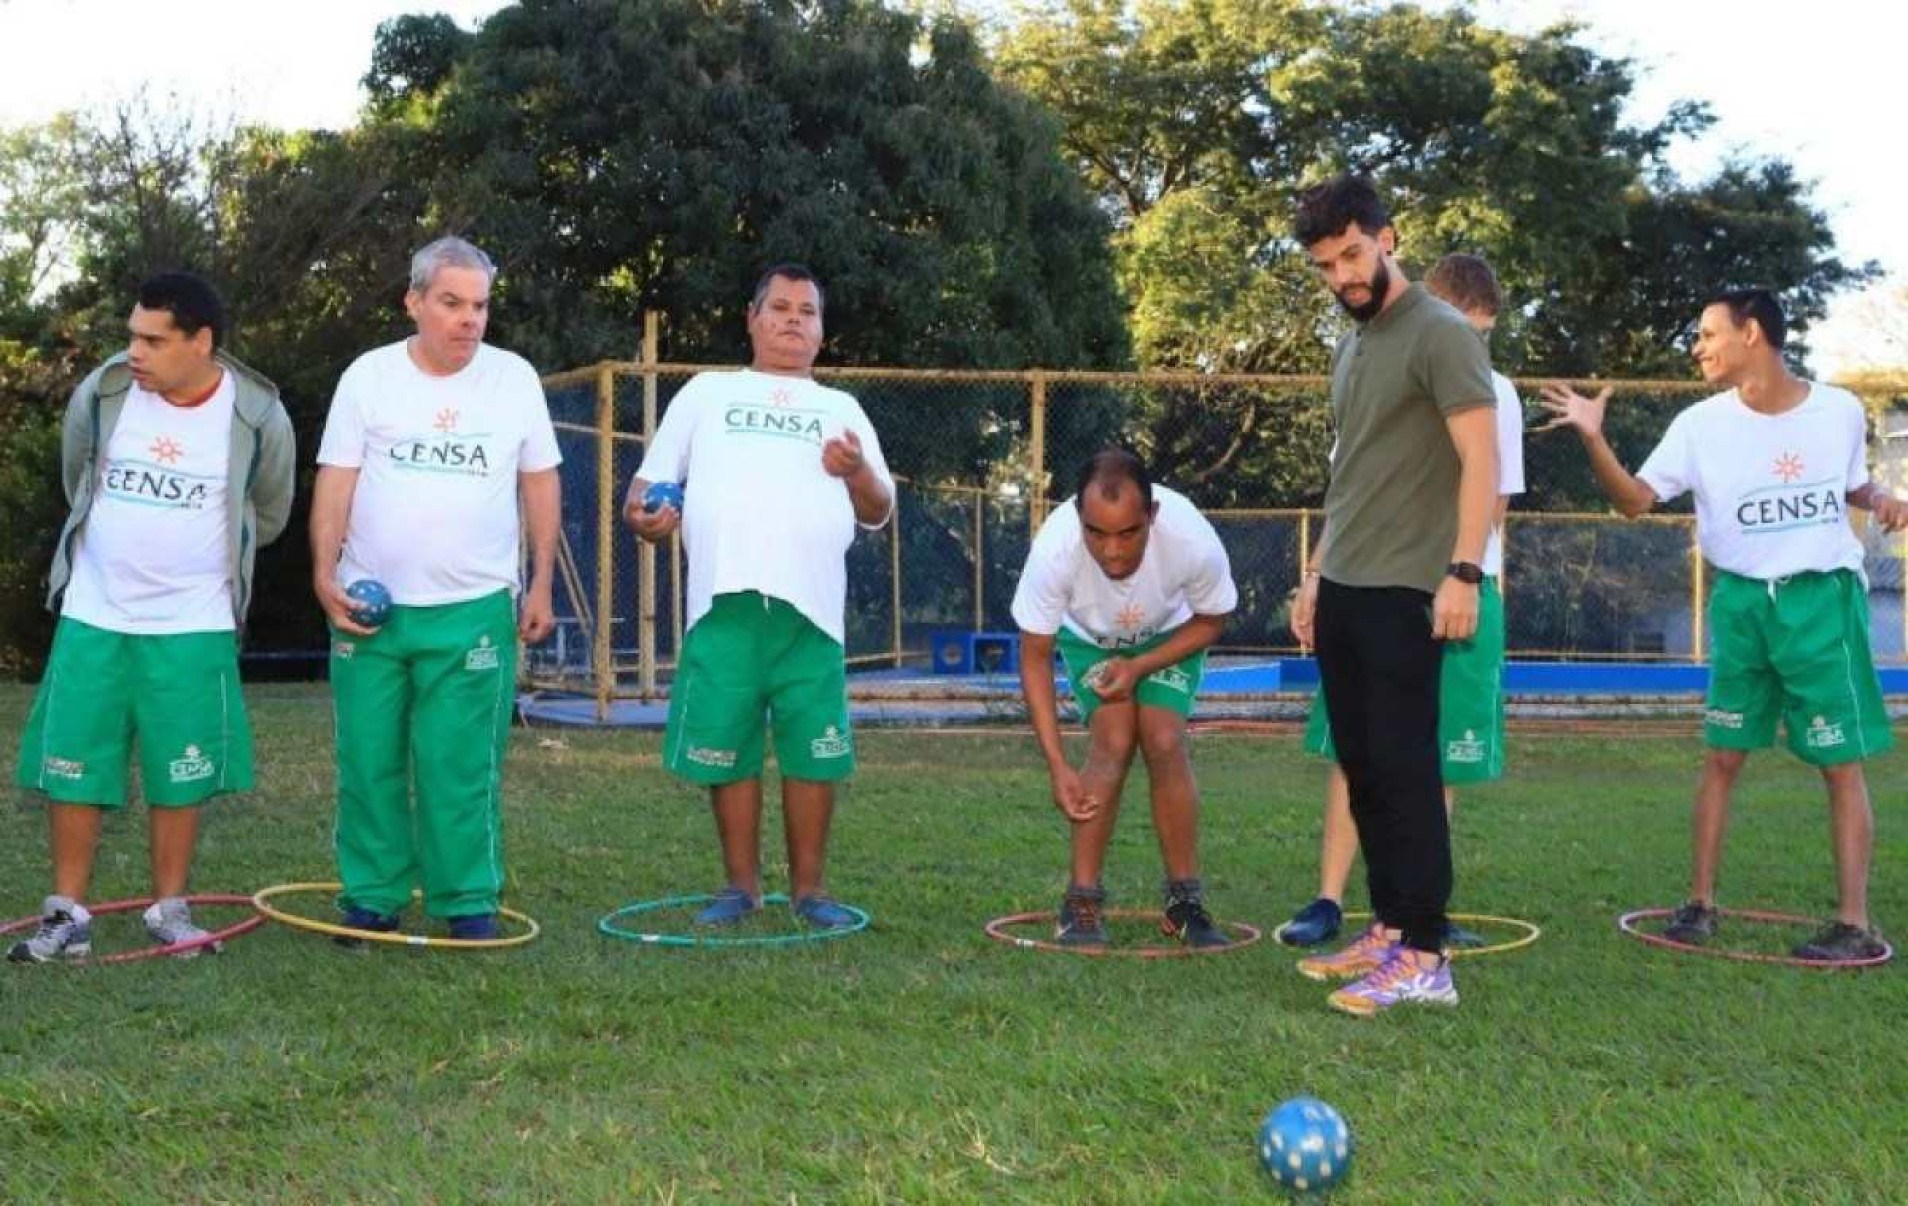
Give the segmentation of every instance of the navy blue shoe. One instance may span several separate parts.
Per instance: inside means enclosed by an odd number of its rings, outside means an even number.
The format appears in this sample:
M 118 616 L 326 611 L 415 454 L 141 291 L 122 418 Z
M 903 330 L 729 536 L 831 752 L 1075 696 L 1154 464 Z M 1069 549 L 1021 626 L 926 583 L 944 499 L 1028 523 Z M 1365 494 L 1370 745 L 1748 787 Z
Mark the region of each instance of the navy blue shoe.
M 791 908 L 797 920 L 812 928 L 827 930 L 845 928 L 856 924 L 858 917 L 832 898 L 822 893 L 814 893 L 799 898 Z
M 380 914 L 357 906 L 345 907 L 339 924 L 347 928 L 378 933 L 395 933 L 399 927 L 399 918 L 395 915 Z M 362 949 L 367 945 L 364 939 L 343 935 L 334 937 L 334 943 L 349 949 Z
M 735 924 L 761 909 L 761 903 L 751 893 L 729 885 L 715 894 L 710 904 L 697 913 L 693 922 L 698 925 L 723 926 Z
M 1087 887 L 1073 885 L 1067 890 L 1058 914 L 1055 940 L 1062 945 L 1100 947 L 1107 945 L 1108 939 L 1104 918 L 1106 892 L 1098 885 Z
M 1320 897 L 1301 909 L 1275 933 L 1281 943 L 1295 947 L 1313 947 L 1329 941 L 1339 934 L 1343 920 L 1340 904 L 1327 898 Z
M 491 913 L 456 916 L 448 919 L 449 938 L 461 941 L 493 940 L 501 936 L 496 914 Z

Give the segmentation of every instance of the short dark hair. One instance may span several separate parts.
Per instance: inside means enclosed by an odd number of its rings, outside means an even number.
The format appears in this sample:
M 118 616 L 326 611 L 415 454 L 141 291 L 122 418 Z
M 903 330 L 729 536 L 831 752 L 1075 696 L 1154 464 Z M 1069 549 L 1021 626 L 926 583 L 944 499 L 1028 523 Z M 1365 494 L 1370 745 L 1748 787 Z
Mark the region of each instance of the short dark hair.
M 1463 312 L 1483 312 L 1494 316 L 1502 309 L 1503 295 L 1498 281 L 1488 263 L 1479 256 L 1463 253 L 1451 253 L 1441 258 L 1426 277 L 1425 284 L 1429 291 Z
M 1305 190 L 1300 194 L 1293 229 L 1300 246 L 1309 247 L 1325 239 L 1343 234 L 1349 225 L 1356 223 L 1365 234 L 1374 236 L 1391 224 L 1391 218 L 1373 183 L 1368 177 L 1347 173 Z
M 751 312 L 758 310 L 764 302 L 772 281 L 778 278 L 799 282 L 807 282 L 813 285 L 822 309 L 826 306 L 825 292 L 820 281 L 810 269 L 799 263 L 786 262 L 773 265 L 763 272 L 756 282 L 749 308 Z
M 1703 309 L 1722 305 L 1729 312 L 1733 325 L 1740 327 L 1747 321 L 1754 321 L 1761 329 L 1766 340 L 1774 350 L 1779 351 L 1784 347 L 1787 325 L 1783 310 L 1773 291 L 1758 286 L 1720 291 L 1706 300 Z
M 1102 449 L 1083 463 L 1077 473 L 1074 491 L 1076 509 L 1082 506 L 1082 500 L 1089 489 L 1097 486 L 1103 498 L 1110 500 L 1117 497 L 1123 483 L 1131 482 L 1139 491 L 1143 504 L 1150 508 L 1153 502 L 1152 480 L 1144 460 L 1131 450 L 1118 447 Z
M 195 274 L 181 271 L 170 271 L 157 274 L 142 282 L 137 291 L 137 305 L 149 311 L 168 310 L 176 327 L 190 338 L 209 326 L 214 350 L 221 346 L 227 329 L 227 313 L 223 300 L 210 284 Z

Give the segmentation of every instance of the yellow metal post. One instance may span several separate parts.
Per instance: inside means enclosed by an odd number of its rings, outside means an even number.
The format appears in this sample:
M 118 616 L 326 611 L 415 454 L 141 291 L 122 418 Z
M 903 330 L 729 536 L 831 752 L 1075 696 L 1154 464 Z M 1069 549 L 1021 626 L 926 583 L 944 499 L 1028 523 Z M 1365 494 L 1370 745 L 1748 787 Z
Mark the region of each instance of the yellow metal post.
M 596 421 L 598 506 L 595 623 L 592 628 L 592 656 L 597 721 L 604 724 L 609 718 L 614 679 L 610 625 L 612 611 L 614 560 L 614 511 L 611 497 L 614 487 L 614 373 L 606 364 L 600 368 L 597 377 L 597 410 Z
M 655 546 L 645 541 L 638 541 L 639 600 L 638 651 L 640 696 L 646 702 L 654 696 L 656 689 L 656 622 L 657 552 Z M 655 432 L 658 410 L 659 312 L 649 309 L 645 312 L 642 351 L 643 395 L 642 427 L 646 455 Z
M 1029 475 L 1029 505 L 1030 539 L 1037 533 L 1046 516 L 1047 500 L 1046 442 L 1047 380 L 1045 372 L 1035 369 L 1030 376 Z

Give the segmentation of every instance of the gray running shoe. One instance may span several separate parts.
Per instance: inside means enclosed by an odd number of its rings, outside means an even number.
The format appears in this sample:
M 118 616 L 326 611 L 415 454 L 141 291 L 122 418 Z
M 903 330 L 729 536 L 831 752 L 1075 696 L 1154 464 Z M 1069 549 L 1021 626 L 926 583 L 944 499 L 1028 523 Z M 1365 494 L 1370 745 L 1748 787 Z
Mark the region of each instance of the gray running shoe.
M 91 954 L 91 915 L 83 907 L 66 897 L 50 896 L 44 902 L 41 923 L 32 937 L 15 944 L 8 950 L 8 961 L 26 963 L 44 963 L 62 959 L 83 959 Z
M 1684 903 L 1671 916 L 1663 932 L 1663 936 L 1673 941 L 1690 945 L 1702 945 L 1715 936 L 1720 915 L 1714 907 L 1693 900 Z
M 1827 924 L 1810 940 L 1794 948 L 1792 954 L 1799 959 L 1828 962 L 1859 962 L 1879 958 L 1886 948 L 1879 934 L 1872 928 L 1863 928 L 1838 920 Z
M 148 933 L 156 945 L 167 946 L 202 940 L 210 936 L 208 932 L 193 924 L 189 907 L 183 899 L 175 897 L 158 900 L 144 911 L 143 920 Z M 192 958 L 203 952 L 216 954 L 220 952 L 222 944 L 214 942 L 180 952 L 174 958 Z
M 1059 913 L 1055 940 L 1062 945 L 1075 946 L 1105 946 L 1108 940 L 1104 919 L 1106 893 L 1099 886 L 1085 887 L 1075 885 L 1068 888 Z

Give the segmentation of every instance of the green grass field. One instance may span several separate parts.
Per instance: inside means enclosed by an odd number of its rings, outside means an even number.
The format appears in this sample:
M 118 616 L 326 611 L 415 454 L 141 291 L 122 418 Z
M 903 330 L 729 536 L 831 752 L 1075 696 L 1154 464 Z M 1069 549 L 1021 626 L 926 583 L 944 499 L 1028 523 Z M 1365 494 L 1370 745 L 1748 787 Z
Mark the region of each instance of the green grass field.
M 1685 883 L 1687 795 L 1698 757 L 1695 737 L 1513 737 L 1513 773 L 1466 799 L 1458 818 L 1459 909 L 1529 916 L 1546 930 L 1532 950 L 1460 964 L 1461 1008 L 1355 1020 L 1335 1015 L 1271 940 L 1231 956 L 1143 962 L 1036 954 L 987 941 L 982 922 L 1008 911 L 1051 907 L 1064 879 L 1064 833 L 1026 736 L 864 733 L 862 770 L 837 813 L 831 879 L 839 895 L 876 915 L 868 934 L 795 949 L 720 953 L 646 948 L 599 938 L 593 922 L 618 903 L 714 886 L 715 842 L 701 797 L 660 773 L 655 735 L 519 730 L 508 773 L 512 902 L 546 927 L 532 947 L 471 956 L 385 948 L 355 955 L 307 933 L 268 925 L 215 958 L 94 968 L 0 966 L 0 1200 L 29 1201 L 1233 1202 L 1277 1197 L 1252 1151 L 1257 1121 L 1282 1098 L 1312 1092 L 1342 1110 L 1359 1144 L 1342 1202 L 1898 1202 L 1908 1198 L 1908 967 L 1835 975 L 1677 956 L 1620 937 L 1612 922 L 1623 908 L 1675 903 Z M 1300 757 L 1295 736 L 1198 738 L 1208 892 L 1218 913 L 1270 927 L 1311 895 L 1323 767 Z M 322 688 L 255 688 L 261 791 L 208 812 L 194 886 L 218 892 L 331 876 L 330 709 Z M 1819 782 L 1783 754 L 1751 763 L 1726 866 L 1725 904 L 1821 913 L 1832 883 Z M 1881 835 L 1873 887 L 1876 918 L 1908 934 L 1907 753 L 1871 768 Z M 0 872 L 10 917 L 35 911 L 47 879 L 43 818 L 24 798 L 0 811 Z M 1117 904 L 1152 904 L 1159 872 L 1142 796 L 1130 796 L 1107 880 Z M 94 898 L 145 892 L 144 815 L 136 808 L 109 821 Z M 0 687 L 0 732 L 18 734 L 30 695 Z M 136 916 L 100 921 L 101 946 L 135 942 Z

